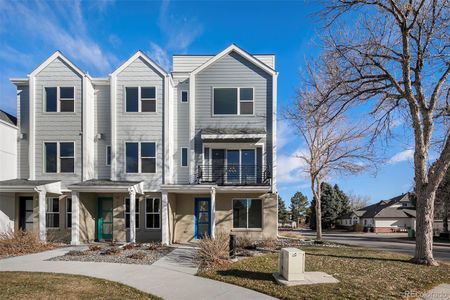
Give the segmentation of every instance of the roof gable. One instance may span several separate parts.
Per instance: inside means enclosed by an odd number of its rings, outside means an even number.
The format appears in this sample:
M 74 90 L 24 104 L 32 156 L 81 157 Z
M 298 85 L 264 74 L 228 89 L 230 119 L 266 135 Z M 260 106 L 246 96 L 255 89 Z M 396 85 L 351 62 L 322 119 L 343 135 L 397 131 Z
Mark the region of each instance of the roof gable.
M 141 51 L 139 50 L 125 62 L 116 69 L 111 75 L 114 76 L 118 75 L 121 72 L 139 58 L 143 59 L 143 60 L 154 68 L 159 73 L 163 76 L 167 76 L 167 72 L 161 67 L 146 55 Z
M 77 73 L 81 76 L 85 76 L 87 74 L 84 72 L 74 64 L 67 58 L 59 51 L 59 50 L 54 53 L 35 69 L 30 75 L 31 76 L 35 76 L 44 69 L 51 63 L 57 59 L 59 58 Z
M 205 62 L 205 63 L 201 65 L 194 70 L 190 74 L 195 75 L 214 63 L 232 52 L 235 52 L 267 73 L 271 75 L 276 75 L 276 71 L 264 63 L 236 45 L 232 44 L 221 52 Z

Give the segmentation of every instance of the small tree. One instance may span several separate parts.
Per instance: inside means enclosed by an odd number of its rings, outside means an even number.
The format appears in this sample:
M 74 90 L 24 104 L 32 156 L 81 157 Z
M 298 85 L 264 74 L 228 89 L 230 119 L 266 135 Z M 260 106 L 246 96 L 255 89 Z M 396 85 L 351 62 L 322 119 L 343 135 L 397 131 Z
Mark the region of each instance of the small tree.
M 306 212 L 308 204 L 308 201 L 307 197 L 300 192 L 296 192 L 292 198 L 291 197 L 291 201 L 290 208 L 293 220 L 298 223 L 299 218 L 301 217 L 306 218 Z
M 282 224 L 283 226 L 288 220 L 288 215 L 285 204 L 281 197 L 279 195 L 278 200 L 278 222 Z
M 321 189 L 322 183 L 328 176 L 338 173 L 344 174 L 349 173 L 354 174 L 364 170 L 367 162 L 371 161 L 372 153 L 365 144 L 366 133 L 359 124 L 354 124 L 342 114 L 335 117 L 331 118 L 333 111 L 331 107 L 317 106 L 328 98 L 325 92 L 329 87 L 325 81 L 320 81 L 320 78 L 316 78 L 316 84 L 299 90 L 294 107 L 288 111 L 288 118 L 297 129 L 306 146 L 306 150 L 297 156 L 305 162 L 305 172 L 309 175 L 311 184 L 311 190 L 316 202 L 315 208 L 317 240 L 322 238 L 321 215 Z M 314 73 L 310 70 L 311 75 Z
M 350 207 L 351 210 L 356 210 L 360 209 L 369 205 L 370 199 L 368 196 L 364 196 L 352 193 L 349 193 L 348 195 Z

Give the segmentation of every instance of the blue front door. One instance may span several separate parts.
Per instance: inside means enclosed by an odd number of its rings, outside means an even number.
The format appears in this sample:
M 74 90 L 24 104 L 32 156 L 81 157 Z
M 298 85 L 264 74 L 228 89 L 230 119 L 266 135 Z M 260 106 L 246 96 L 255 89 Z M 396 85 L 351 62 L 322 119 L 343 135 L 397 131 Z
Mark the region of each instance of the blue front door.
M 210 198 L 196 198 L 195 201 L 195 239 L 201 239 L 207 236 L 211 236 L 211 203 Z

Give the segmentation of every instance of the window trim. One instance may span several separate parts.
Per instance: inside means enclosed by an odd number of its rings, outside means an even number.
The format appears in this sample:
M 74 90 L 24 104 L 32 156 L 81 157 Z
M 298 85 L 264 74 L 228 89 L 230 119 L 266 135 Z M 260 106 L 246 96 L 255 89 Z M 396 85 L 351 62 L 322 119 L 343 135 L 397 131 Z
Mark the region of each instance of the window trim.
M 180 158 L 180 166 L 184 168 L 188 167 L 189 165 L 189 148 L 187 147 L 181 147 Z M 186 163 L 187 164 L 183 165 L 183 150 L 186 149 Z
M 43 109 L 43 113 L 48 114 L 62 113 L 63 114 L 72 114 L 76 113 L 76 109 L 75 105 L 76 99 L 76 86 L 62 86 L 56 85 L 58 86 L 43 86 L 43 93 L 42 91 L 43 99 L 43 106 L 42 104 Z M 47 111 L 47 95 L 46 88 L 56 88 L 56 94 L 57 92 L 56 99 L 56 111 Z M 60 95 L 60 88 L 69 88 L 72 87 L 74 91 L 74 95 L 73 99 L 71 98 L 61 98 Z M 60 108 L 61 108 L 60 101 L 66 101 L 66 100 L 70 101 L 69 100 L 74 102 L 73 111 L 70 111 L 62 112 Z
M 139 226 L 138 226 L 135 221 L 136 229 L 140 229 L 141 228 L 141 224 L 140 205 L 140 201 L 141 201 L 140 197 L 136 197 L 135 200 L 135 201 L 139 202 L 136 204 L 138 204 L 135 208 L 135 215 L 139 215 Z M 131 215 L 131 213 L 126 211 L 126 200 L 131 198 L 129 196 L 124 198 L 124 202 L 123 206 L 124 212 L 124 221 L 125 229 L 129 231 L 130 227 L 127 227 L 126 224 L 126 214 Z
M 157 230 L 161 229 L 161 198 L 157 197 L 150 196 L 146 196 L 145 199 L 145 229 L 152 229 Z M 159 202 L 159 212 L 155 213 L 156 212 L 147 212 L 147 201 L 151 199 L 153 201 L 157 199 Z M 159 227 L 147 227 L 147 219 L 148 215 L 154 215 L 157 214 L 159 215 Z
M 232 221 L 232 226 L 231 228 L 236 231 L 245 231 L 249 230 L 250 231 L 259 230 L 263 230 L 264 226 L 264 203 L 263 199 L 257 198 L 233 198 L 231 199 L 232 203 L 232 218 L 231 223 Z M 243 200 L 247 200 L 245 201 L 252 200 L 257 200 L 261 201 L 261 227 L 248 227 L 248 208 L 247 206 L 246 213 L 246 227 L 234 227 L 234 201 L 240 201 Z
M 213 86 L 212 89 L 212 100 L 211 111 L 212 117 L 237 117 L 235 116 L 244 117 L 248 117 L 255 116 L 255 87 L 247 86 L 241 86 L 237 87 L 233 86 Z M 215 109 L 215 89 L 225 89 L 223 88 L 233 89 L 237 89 L 237 113 L 235 114 L 216 114 L 214 113 Z M 240 89 L 242 88 L 247 88 L 252 89 L 253 93 L 253 100 L 241 100 L 240 97 Z M 248 103 L 252 102 L 253 104 L 253 113 L 251 114 L 241 114 L 240 109 L 240 103 L 243 102 Z
M 158 112 L 157 106 L 158 100 L 158 89 L 156 85 L 154 86 L 146 86 L 139 85 L 135 86 L 124 86 L 123 88 L 123 92 L 124 98 L 123 96 L 124 101 L 123 102 L 124 108 L 124 112 L 127 114 L 134 114 L 141 113 L 150 114 L 154 114 Z M 127 97 L 126 99 L 127 93 L 127 88 L 138 88 L 138 110 L 137 112 L 133 111 L 127 111 Z M 155 97 L 154 99 L 150 98 L 142 98 L 141 95 L 141 88 L 155 88 Z M 149 112 L 145 111 L 144 113 L 142 110 L 142 101 L 151 101 L 154 100 L 155 102 L 155 111 Z
M 157 162 L 157 157 L 158 151 L 157 147 L 158 145 L 156 141 L 125 141 L 124 144 L 124 152 L 123 152 L 125 157 L 124 162 L 124 166 L 125 174 L 156 174 L 158 173 Z M 127 158 L 126 147 L 127 143 L 137 143 L 138 145 L 138 172 L 127 172 Z M 155 157 L 141 157 L 141 144 L 143 143 L 154 143 L 155 145 Z M 155 158 L 155 171 L 154 173 L 142 172 L 142 163 L 141 159 L 144 158 Z
M 74 141 L 43 141 L 42 147 L 43 151 L 42 153 L 43 155 L 43 174 L 75 174 L 76 166 L 76 154 L 77 156 L 76 149 L 76 142 Z M 74 161 L 74 168 L 73 172 L 61 172 L 60 168 L 61 164 L 60 159 L 61 159 L 60 152 L 60 143 L 72 143 L 74 146 L 74 153 L 73 157 Z M 56 152 L 57 157 L 56 164 L 57 164 L 56 168 L 56 172 L 47 172 L 46 167 L 47 159 L 46 154 L 46 150 L 45 145 L 48 143 L 56 143 L 57 147 L 57 154 Z M 63 157 L 66 158 L 73 158 L 71 157 Z
M 112 157 L 111 146 L 112 145 L 107 145 L 106 148 L 105 163 L 106 166 L 111 166 Z M 111 158 L 110 158 L 111 160 L 108 165 L 108 147 L 110 150 L 110 154 Z
M 183 103 L 188 103 L 189 101 L 189 91 L 185 89 L 181 89 L 183 90 L 180 90 L 180 102 Z M 185 101 L 183 101 L 183 92 L 186 92 L 187 96 L 187 100 Z
M 59 197 L 46 197 L 46 205 L 45 209 L 46 213 L 46 218 L 47 220 L 47 215 L 50 214 L 54 215 L 58 215 L 58 226 L 56 227 L 50 227 L 48 224 L 48 222 L 46 222 L 46 229 L 57 229 L 61 228 L 61 216 L 60 211 L 61 209 L 59 201 L 60 201 Z M 47 203 L 48 199 L 53 199 L 51 200 L 58 199 L 58 211 L 56 212 L 53 211 L 51 212 L 48 211 L 48 207 Z
M 65 200 L 66 210 L 65 208 L 66 212 L 65 214 L 66 218 L 66 224 L 65 224 L 67 229 L 71 229 L 72 227 L 72 222 L 70 227 L 69 228 L 68 223 L 69 218 L 68 216 L 70 213 L 70 221 L 72 218 L 72 208 L 70 204 L 71 211 L 69 213 L 68 209 L 69 205 L 68 206 L 69 198 L 71 202 L 72 200 L 72 198 L 70 197 L 66 197 Z

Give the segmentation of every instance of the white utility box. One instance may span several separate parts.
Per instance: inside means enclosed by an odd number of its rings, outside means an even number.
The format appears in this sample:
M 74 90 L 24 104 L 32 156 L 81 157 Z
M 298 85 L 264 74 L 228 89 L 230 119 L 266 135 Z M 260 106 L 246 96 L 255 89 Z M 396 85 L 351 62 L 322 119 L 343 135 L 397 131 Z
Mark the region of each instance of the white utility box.
M 288 281 L 296 281 L 305 279 L 305 252 L 299 249 L 295 248 L 282 248 L 280 253 L 279 262 L 279 274 L 283 277 Z

